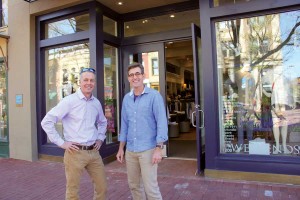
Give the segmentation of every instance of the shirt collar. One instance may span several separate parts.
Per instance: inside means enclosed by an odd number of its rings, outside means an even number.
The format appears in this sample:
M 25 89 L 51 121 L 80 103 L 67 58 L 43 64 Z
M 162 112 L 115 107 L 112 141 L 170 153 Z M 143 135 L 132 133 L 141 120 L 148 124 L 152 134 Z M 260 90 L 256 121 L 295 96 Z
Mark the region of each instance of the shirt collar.
M 146 86 L 144 86 L 144 89 L 142 93 L 141 94 L 141 95 L 145 93 L 149 93 L 150 89 Z M 134 93 L 132 88 L 129 94 L 131 96 L 135 95 L 134 94 Z
M 81 99 L 86 99 L 87 100 L 83 93 L 82 92 L 80 88 L 79 88 L 76 93 L 77 93 L 78 97 Z M 93 100 L 94 98 L 93 94 L 89 100 Z

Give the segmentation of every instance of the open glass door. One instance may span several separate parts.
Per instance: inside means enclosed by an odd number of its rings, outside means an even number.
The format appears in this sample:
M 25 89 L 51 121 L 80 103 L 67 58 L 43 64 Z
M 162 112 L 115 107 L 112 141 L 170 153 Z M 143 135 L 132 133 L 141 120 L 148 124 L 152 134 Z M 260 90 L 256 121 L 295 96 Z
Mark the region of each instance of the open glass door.
M 191 25 L 192 31 L 193 49 L 194 61 L 194 65 L 195 97 L 195 110 L 192 115 L 193 121 L 192 119 L 193 124 L 196 128 L 197 146 L 197 174 L 202 173 L 205 167 L 205 142 L 204 119 L 204 114 L 203 110 L 204 106 L 203 103 L 202 84 L 201 79 L 202 81 L 201 59 L 201 45 L 200 28 L 194 24 Z
M 163 97 L 167 96 L 166 95 L 165 81 L 166 75 L 165 68 L 164 47 L 164 43 L 158 43 L 154 44 L 150 44 L 132 45 L 123 47 L 123 63 L 124 69 L 123 73 L 124 83 L 124 94 L 130 91 L 130 86 L 127 80 L 127 67 L 131 62 L 136 62 L 142 63 L 145 69 L 145 77 L 144 84 L 151 88 L 158 90 Z M 166 150 L 163 154 L 166 155 Z M 166 101 L 164 97 L 165 103 L 166 106 Z M 164 150 L 168 149 L 166 147 Z

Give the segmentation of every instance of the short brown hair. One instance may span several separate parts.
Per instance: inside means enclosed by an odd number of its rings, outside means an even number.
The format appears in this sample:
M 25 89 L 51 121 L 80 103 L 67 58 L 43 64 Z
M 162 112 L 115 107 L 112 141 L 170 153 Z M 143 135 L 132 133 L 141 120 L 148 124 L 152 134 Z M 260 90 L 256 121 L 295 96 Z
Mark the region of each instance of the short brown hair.
M 128 67 L 127 71 L 128 73 L 131 69 L 136 68 L 137 68 L 137 67 L 141 69 L 141 74 L 144 74 L 144 68 L 142 64 L 135 62 L 131 63 Z

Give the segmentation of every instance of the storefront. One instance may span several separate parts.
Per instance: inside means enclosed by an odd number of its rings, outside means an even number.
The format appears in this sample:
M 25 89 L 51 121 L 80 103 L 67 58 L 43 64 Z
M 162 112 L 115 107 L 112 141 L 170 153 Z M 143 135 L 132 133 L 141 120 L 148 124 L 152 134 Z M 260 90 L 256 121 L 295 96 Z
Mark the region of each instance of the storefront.
M 113 157 L 117 150 L 118 146 L 119 117 L 122 98 L 125 93 L 129 91 L 129 87 L 126 74 L 126 66 L 133 61 L 143 62 L 146 70 L 146 77 L 145 84 L 159 91 L 163 97 L 167 96 L 166 86 L 174 84 L 172 91 L 177 95 L 183 92 L 181 85 L 188 83 L 184 91 L 192 87 L 193 76 L 191 31 L 190 23 L 199 23 L 199 14 L 197 1 L 185 5 L 189 7 L 181 7 L 182 4 L 172 5 L 177 18 L 172 20 L 176 24 L 167 26 L 167 19 L 171 19 L 167 11 L 152 12 L 141 18 L 140 13 L 124 14 L 123 16 L 94 1 L 43 15 L 36 17 L 38 34 L 37 41 L 37 81 L 37 122 L 41 121 L 44 115 L 64 97 L 76 91 L 78 86 L 80 68 L 92 66 L 96 68 L 98 81 L 95 95 L 103 102 L 105 114 L 108 120 L 107 138 L 105 144 L 101 149 L 101 153 L 104 158 Z M 172 80 L 170 69 L 166 70 L 165 65 L 172 62 L 174 67 L 177 61 L 164 54 L 174 54 L 175 49 L 184 46 L 190 50 L 184 55 L 189 58 L 190 66 L 182 66 L 178 74 L 179 80 Z M 63 150 L 50 143 L 46 135 L 38 123 L 37 127 L 39 152 L 39 157 L 58 156 L 63 156 Z M 193 156 L 196 160 L 196 131 L 193 127 L 189 134 L 193 136 Z M 175 146 L 184 145 L 182 141 L 178 143 L 174 141 L 171 145 L 166 144 L 171 151 Z M 62 124 L 57 124 L 57 128 L 61 134 L 63 130 Z M 173 115 L 184 115 L 188 117 L 188 113 L 174 113 Z M 163 36 L 163 40 L 158 40 L 156 36 Z M 191 17 L 182 20 L 187 14 Z M 177 122 L 185 120 L 178 117 Z M 160 28 L 153 29 L 153 24 Z M 147 19 L 152 15 L 155 19 Z M 143 23 L 148 25 L 141 27 Z M 176 44 L 171 45 L 171 41 Z M 190 122 L 186 120 L 189 126 Z
M 299 175 L 299 147 L 300 141 L 299 122 L 299 69 L 298 59 L 299 50 L 299 24 L 299 2 L 297 8 L 296 1 L 282 1 L 278 2 L 268 1 L 251 1 L 234 4 L 224 1 L 214 2 L 211 9 L 208 3 L 200 1 L 200 8 L 202 35 L 202 46 L 208 47 L 202 52 L 203 62 L 204 106 L 205 120 L 206 140 L 206 156 L 206 175 L 226 177 L 233 171 L 244 172 L 259 172 L 255 178 L 263 178 L 264 173 L 279 174 Z M 239 173 L 241 175 L 253 180 L 253 173 Z M 210 86 L 204 83 L 214 80 Z M 287 7 L 289 3 L 296 6 Z
M 104 158 L 113 158 L 119 146 L 117 142 L 121 104 L 123 95 L 129 90 L 126 74 L 126 66 L 133 61 L 143 62 L 148 73 L 145 84 L 159 91 L 165 99 L 169 116 L 170 141 L 166 144 L 168 157 L 191 158 L 198 161 L 198 172 L 213 177 L 234 177 L 233 172 L 246 179 L 254 174 L 265 174 L 299 175 L 300 153 L 300 99 L 300 70 L 298 54 L 300 53 L 300 4 L 295 0 L 275 2 L 270 0 L 266 1 L 175 1 L 169 5 L 158 3 L 148 7 L 142 3 L 126 11 L 109 1 L 73 1 L 54 3 L 47 1 L 36 1 L 32 3 L 11 3 L 13 16 L 24 17 L 27 25 L 25 31 L 29 40 L 21 49 L 27 49 L 30 60 L 22 72 L 30 75 L 23 89 L 15 90 L 10 97 L 24 93 L 24 105 L 21 109 L 11 105 L 11 112 L 16 116 L 19 111 L 29 118 L 31 126 L 24 132 L 31 147 L 27 156 L 22 156 L 13 149 L 21 129 L 15 128 L 16 132 L 10 130 L 10 148 L 14 157 L 32 160 L 37 158 L 54 157 L 61 158 L 63 151 L 49 142 L 40 125 L 42 117 L 65 96 L 75 92 L 78 87 L 78 73 L 82 67 L 94 66 L 97 72 L 97 86 L 95 94 L 102 103 L 108 122 L 107 140 L 100 152 Z M 192 155 L 183 154 L 173 151 L 180 147 Z M 30 8 L 27 12 L 17 14 L 17 8 Z M 18 36 L 17 27 L 12 27 L 12 34 Z M 28 114 L 23 113 L 27 104 L 31 108 Z M 62 133 L 64 128 L 58 123 L 56 128 Z M 177 139 L 188 133 L 192 133 L 183 140 Z M 10 60 L 16 57 L 12 50 Z M 19 122 L 14 118 L 11 125 Z M 10 45 L 17 49 L 16 42 Z M 37 99 L 31 96 L 35 91 Z M 25 90 L 26 84 L 31 90 Z M 21 62 L 11 61 L 18 65 Z M 16 80 L 13 85 L 19 84 Z

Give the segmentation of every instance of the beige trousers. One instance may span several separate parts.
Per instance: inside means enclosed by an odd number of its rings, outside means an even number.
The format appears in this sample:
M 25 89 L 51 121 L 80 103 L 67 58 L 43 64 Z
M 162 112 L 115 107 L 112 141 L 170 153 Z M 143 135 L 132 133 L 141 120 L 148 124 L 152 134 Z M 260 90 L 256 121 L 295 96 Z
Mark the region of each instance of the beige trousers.
M 141 200 L 145 198 L 145 192 L 146 194 L 147 200 L 162 200 L 162 197 L 159 188 L 157 180 L 157 170 L 158 164 L 152 164 L 152 158 L 154 149 L 141 152 L 134 152 L 126 151 L 125 157 L 126 159 L 126 163 L 128 178 L 128 182 L 131 193 L 134 200 Z
M 77 152 L 70 153 L 65 150 L 64 159 L 65 168 L 66 182 L 66 200 L 79 200 L 79 193 L 78 195 L 79 190 L 80 180 L 83 170 L 86 169 L 92 180 L 94 185 L 94 200 L 105 200 L 107 188 L 106 177 L 104 169 L 104 165 L 102 159 L 97 150 L 80 150 Z

